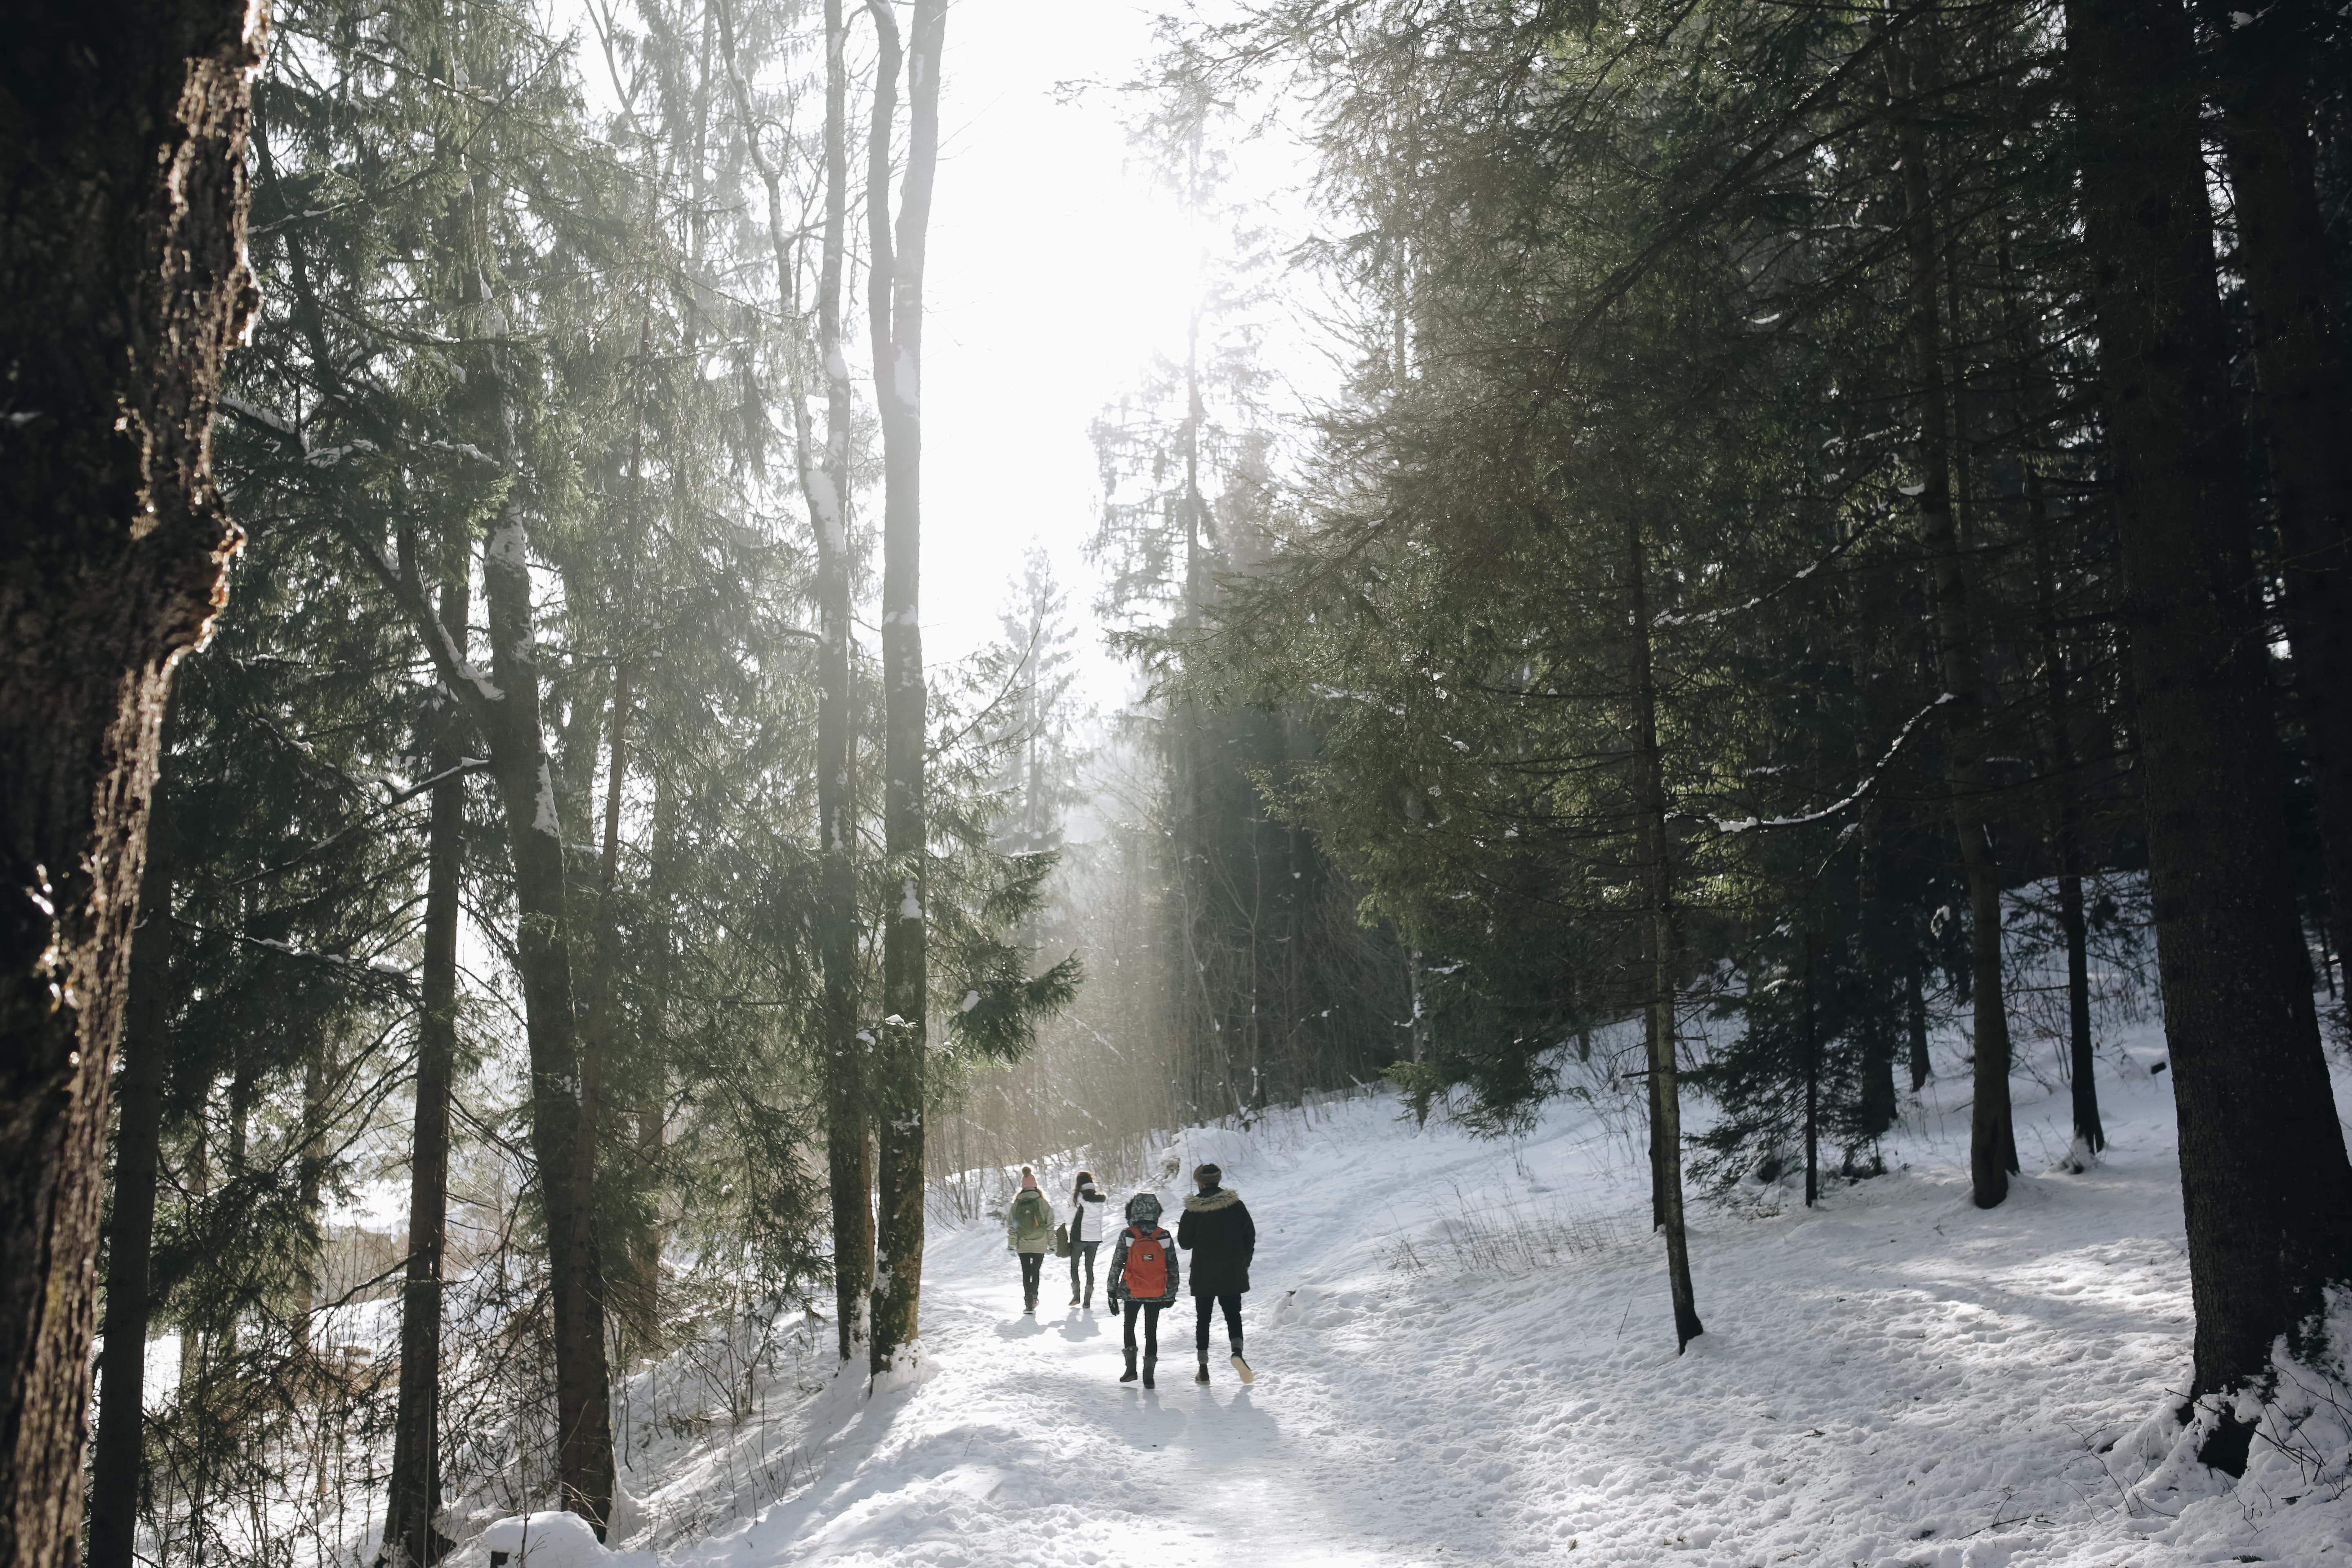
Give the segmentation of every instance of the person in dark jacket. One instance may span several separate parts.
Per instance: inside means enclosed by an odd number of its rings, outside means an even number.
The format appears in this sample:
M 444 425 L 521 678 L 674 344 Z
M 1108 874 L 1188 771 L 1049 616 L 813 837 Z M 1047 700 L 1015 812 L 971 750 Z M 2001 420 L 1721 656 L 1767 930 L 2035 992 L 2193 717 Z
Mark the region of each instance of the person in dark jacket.
M 1097 1253 L 1105 1236 L 1106 1194 L 1097 1186 L 1091 1173 L 1082 1171 L 1076 1176 L 1072 1196 L 1073 1210 L 1068 1230 L 1071 1284 L 1071 1305 L 1090 1308 L 1095 1281 Z M 1080 1287 L 1080 1269 L 1082 1260 L 1085 1273 L 1083 1300 Z
M 1157 1323 L 1160 1312 L 1176 1300 L 1181 1267 L 1169 1234 L 1158 1225 L 1163 1209 L 1157 1195 L 1145 1191 L 1131 1197 L 1124 1208 L 1128 1223 L 1116 1242 L 1108 1279 L 1108 1298 L 1114 1306 L 1123 1309 L 1125 1368 L 1119 1382 L 1132 1382 L 1138 1376 L 1136 1327 L 1139 1312 L 1145 1321 L 1141 1379 L 1145 1389 L 1153 1389 L 1157 1353 Z M 1133 1292 L 1157 1276 L 1164 1280 L 1158 1293 L 1139 1296 Z
M 1176 1237 L 1178 1247 L 1192 1253 L 1191 1290 L 1196 1305 L 1197 1383 L 1209 1383 L 1208 1352 L 1213 1312 L 1222 1306 L 1231 1353 L 1230 1363 L 1245 1384 L 1254 1381 L 1254 1372 L 1244 1359 L 1240 1297 L 1250 1289 L 1249 1268 L 1254 1256 L 1255 1237 L 1255 1223 L 1236 1191 L 1221 1186 L 1222 1172 L 1216 1164 L 1204 1163 L 1192 1172 L 1199 1191 L 1186 1196 Z

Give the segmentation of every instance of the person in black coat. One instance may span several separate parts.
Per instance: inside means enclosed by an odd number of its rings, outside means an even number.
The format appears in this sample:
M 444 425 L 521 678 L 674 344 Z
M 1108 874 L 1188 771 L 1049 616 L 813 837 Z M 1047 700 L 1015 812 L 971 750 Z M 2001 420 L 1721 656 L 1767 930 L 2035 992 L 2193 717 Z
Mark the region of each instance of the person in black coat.
M 1176 1236 L 1178 1247 L 1192 1253 L 1191 1288 L 1196 1307 L 1197 1383 L 1209 1383 L 1208 1352 L 1213 1312 L 1222 1306 L 1231 1352 L 1230 1362 L 1244 1384 L 1254 1381 L 1254 1372 L 1244 1359 L 1240 1297 L 1250 1289 L 1249 1270 L 1256 1241 L 1254 1221 L 1236 1191 L 1221 1186 L 1222 1172 L 1214 1163 L 1203 1163 L 1192 1172 L 1199 1191 L 1186 1196 Z

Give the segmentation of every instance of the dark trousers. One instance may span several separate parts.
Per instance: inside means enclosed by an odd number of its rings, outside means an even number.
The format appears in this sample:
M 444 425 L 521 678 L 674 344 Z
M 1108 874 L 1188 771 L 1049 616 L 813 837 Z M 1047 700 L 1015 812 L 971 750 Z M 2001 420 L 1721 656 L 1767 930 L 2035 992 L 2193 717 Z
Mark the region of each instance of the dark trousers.
M 1083 1259 L 1085 1272 L 1084 1297 L 1089 1300 L 1094 1288 L 1097 1252 L 1101 1245 L 1099 1241 L 1075 1241 L 1071 1244 L 1070 1263 L 1071 1286 L 1074 1298 L 1080 1296 L 1080 1266 Z
M 1124 1348 L 1131 1355 L 1137 1348 L 1136 1325 L 1139 1311 L 1142 1314 L 1144 1326 L 1143 1352 L 1146 1358 L 1156 1361 L 1158 1353 L 1157 1338 L 1158 1318 L 1164 1308 L 1158 1301 L 1141 1302 L 1129 1299 L 1124 1302 Z
M 1025 1306 L 1034 1310 L 1036 1303 L 1042 1273 L 1044 1254 L 1040 1252 L 1023 1252 L 1020 1257 Z
M 1196 1310 L 1196 1345 L 1200 1356 L 1205 1361 L 1209 1346 L 1213 1313 L 1217 1307 L 1222 1308 L 1232 1353 L 1242 1354 L 1244 1337 L 1241 1317 L 1241 1297 L 1239 1293 L 1223 1293 L 1213 1297 L 1205 1294 L 1194 1296 Z

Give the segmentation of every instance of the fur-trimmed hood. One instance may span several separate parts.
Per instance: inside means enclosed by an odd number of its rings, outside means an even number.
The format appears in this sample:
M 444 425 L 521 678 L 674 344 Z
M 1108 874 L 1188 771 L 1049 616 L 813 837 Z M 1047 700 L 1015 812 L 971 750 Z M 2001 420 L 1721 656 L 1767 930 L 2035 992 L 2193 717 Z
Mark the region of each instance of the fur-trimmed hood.
M 1201 1214 L 1213 1213 L 1231 1206 L 1240 1202 L 1240 1194 L 1236 1189 L 1222 1186 L 1213 1192 L 1187 1194 L 1183 1201 L 1183 1208 L 1187 1214 Z

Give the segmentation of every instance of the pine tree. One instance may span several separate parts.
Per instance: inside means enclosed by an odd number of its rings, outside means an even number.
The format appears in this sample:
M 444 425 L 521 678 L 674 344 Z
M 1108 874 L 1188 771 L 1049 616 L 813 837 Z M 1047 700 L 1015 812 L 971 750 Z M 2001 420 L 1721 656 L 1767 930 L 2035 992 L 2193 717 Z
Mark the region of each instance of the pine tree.
M 2264 1375 L 2274 1341 L 2302 1334 L 2327 1283 L 2352 1277 L 2352 1178 L 2327 1083 L 2296 910 L 2276 827 L 2281 771 L 2255 619 L 2248 507 L 2233 460 L 2233 426 L 2195 118 L 2189 16 L 2183 13 L 2095 4 L 2070 12 L 2068 46 L 2077 69 L 2085 229 L 2098 321 L 2147 804 L 2150 880 L 2173 1067 L 2197 1327 L 2193 1393 L 2220 1393 Z

